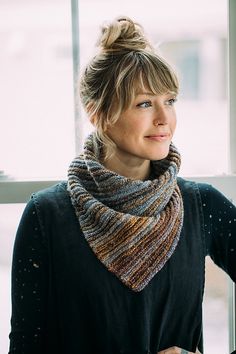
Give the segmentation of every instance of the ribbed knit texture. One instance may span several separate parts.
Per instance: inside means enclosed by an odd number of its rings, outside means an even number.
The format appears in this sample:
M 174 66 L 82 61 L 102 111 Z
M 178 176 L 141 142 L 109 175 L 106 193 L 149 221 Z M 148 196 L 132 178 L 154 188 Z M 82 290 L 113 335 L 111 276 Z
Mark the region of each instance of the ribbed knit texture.
M 177 175 L 180 165 L 180 156 L 175 146 L 171 143 L 169 154 L 166 159 L 159 161 L 152 161 L 152 174 L 155 179 L 146 181 L 134 180 L 117 174 L 105 168 L 100 162 L 101 152 L 101 144 L 97 139 L 96 134 L 92 133 L 85 142 L 83 154 L 73 160 L 68 170 L 68 188 L 75 211 L 85 238 L 99 260 L 127 286 L 135 291 L 141 291 L 149 282 L 157 272 L 161 270 L 173 253 L 178 243 L 183 222 L 183 206 L 182 197 L 177 182 Z

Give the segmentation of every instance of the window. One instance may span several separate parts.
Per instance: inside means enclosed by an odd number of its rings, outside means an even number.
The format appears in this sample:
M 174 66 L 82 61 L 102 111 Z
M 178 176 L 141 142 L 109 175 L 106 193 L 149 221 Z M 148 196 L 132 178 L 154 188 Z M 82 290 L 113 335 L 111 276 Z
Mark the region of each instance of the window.
M 217 0 L 191 2 L 184 0 L 164 2 L 159 0 L 148 0 L 144 3 L 135 1 L 93 0 L 79 0 L 79 14 L 73 12 L 73 21 L 79 21 L 79 32 L 71 34 L 71 12 L 70 3 L 63 0 L 58 1 L 56 7 L 53 1 L 32 1 L 26 0 L 19 2 L 14 0 L 9 3 L 6 1 L 1 5 L 0 24 L 1 73 L 0 92 L 3 99 L 1 104 L 0 141 L 1 156 L 0 163 L 0 231 L 2 237 L 0 241 L 0 280 L 5 284 L 2 305 L 6 309 L 0 327 L 0 347 L 8 350 L 7 334 L 10 325 L 6 323 L 10 313 L 9 295 L 10 291 L 10 261 L 14 236 L 24 204 L 13 204 L 26 202 L 32 191 L 40 189 L 66 177 L 67 167 L 75 153 L 75 136 L 79 136 L 78 143 L 78 151 L 82 146 L 84 136 L 92 129 L 81 109 L 74 122 L 72 37 L 74 41 L 74 55 L 78 50 L 81 69 L 93 53 L 99 27 L 104 20 L 109 20 L 120 15 L 127 15 L 142 23 L 159 51 L 175 68 L 180 78 L 181 92 L 177 105 L 178 125 L 175 141 L 182 155 L 182 165 L 181 174 L 196 180 L 211 183 L 236 201 L 235 186 L 236 177 L 228 174 L 234 172 L 236 157 L 235 135 L 236 119 L 232 116 L 228 122 L 228 111 L 232 112 L 236 107 L 233 99 L 228 107 L 227 87 L 229 83 L 231 98 L 236 96 L 236 73 L 231 66 L 230 76 L 231 82 L 227 83 L 227 1 Z M 230 347 L 232 352 L 235 344 L 232 332 L 235 315 L 231 313 L 231 325 L 229 329 L 227 323 L 228 310 L 226 305 L 228 301 L 225 289 L 229 279 L 207 260 L 207 271 L 208 277 L 204 305 L 204 331 L 205 351 L 214 354 L 228 352 L 228 336 L 231 329 L 231 338 Z M 230 35 L 235 33 L 236 22 L 232 15 L 236 10 L 234 0 L 229 0 Z M 235 39 L 230 38 L 230 62 L 234 64 L 236 56 Z M 71 0 L 72 8 L 76 10 L 77 0 Z M 212 279 L 218 279 L 212 284 Z M 217 323 L 221 325 L 220 332 Z
M 0 84 L 1 107 L 0 152 L 7 152 L 1 155 L 0 164 L 1 176 L 12 179 L 23 179 L 46 178 L 66 176 L 67 167 L 74 154 L 74 121 L 73 98 L 73 70 L 71 28 L 71 11 L 69 2 L 61 0 L 56 3 L 52 1 L 32 1 L 26 0 L 19 2 L 15 0 L 9 2 L 5 1 L 1 4 L 0 23 L 0 49 L 1 53 L 0 64 L 1 79 Z

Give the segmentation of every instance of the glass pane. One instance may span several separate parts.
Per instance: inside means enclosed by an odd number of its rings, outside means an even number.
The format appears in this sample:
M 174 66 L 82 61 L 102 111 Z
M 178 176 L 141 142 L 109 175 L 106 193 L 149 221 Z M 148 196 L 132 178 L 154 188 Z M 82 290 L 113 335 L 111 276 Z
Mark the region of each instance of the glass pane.
M 212 175 L 226 173 L 228 169 L 228 123 L 226 90 L 227 86 L 226 64 L 227 22 L 227 1 L 217 0 L 203 1 L 171 0 L 167 1 L 155 0 L 149 0 L 142 2 L 121 0 L 117 1 L 94 1 L 80 0 L 80 42 L 81 64 L 82 68 L 95 51 L 94 46 L 97 40 L 100 26 L 104 21 L 109 21 L 120 15 L 127 15 L 141 23 L 157 49 L 172 65 L 178 73 L 181 91 L 177 105 L 178 126 L 174 141 L 182 155 L 181 175 Z M 87 121 L 85 116 L 83 121 L 85 134 L 92 129 Z
M 11 266 L 13 246 L 16 232 L 25 204 L 10 204 L 8 205 L 0 204 L 0 270 L 0 282 L 1 286 L 0 299 L 0 347 L 2 353 L 8 353 L 9 345 L 9 341 L 8 337 L 10 329 L 11 303 Z
M 74 155 L 74 122 L 73 75 L 71 33 L 71 23 L 70 2 L 65 0 L 54 1 L 34 1 L 30 0 L 18 1 L 14 0 L 1 2 L 0 21 L 0 93 L 1 101 L 0 114 L 1 118 L 0 127 L 0 149 L 1 153 L 0 168 L 5 177 L 24 178 L 60 177 L 66 174 L 67 167 Z

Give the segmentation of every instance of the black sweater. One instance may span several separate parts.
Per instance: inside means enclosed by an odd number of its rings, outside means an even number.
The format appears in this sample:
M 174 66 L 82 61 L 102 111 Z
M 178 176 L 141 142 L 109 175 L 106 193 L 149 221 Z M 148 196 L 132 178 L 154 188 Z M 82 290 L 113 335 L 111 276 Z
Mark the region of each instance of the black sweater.
M 81 231 L 64 182 L 35 194 L 25 208 L 17 233 L 14 247 L 12 273 L 12 327 L 10 335 L 10 354 L 119 354 L 153 354 L 172 346 L 176 346 L 195 352 L 197 347 L 202 351 L 201 339 L 202 315 L 201 311 L 204 288 L 204 261 L 206 254 L 235 281 L 236 277 L 236 207 L 214 188 L 206 184 L 195 184 L 179 179 L 184 201 L 184 224 L 179 243 L 173 255 L 164 267 L 141 292 L 136 293 L 129 289 L 104 267 L 92 252 Z

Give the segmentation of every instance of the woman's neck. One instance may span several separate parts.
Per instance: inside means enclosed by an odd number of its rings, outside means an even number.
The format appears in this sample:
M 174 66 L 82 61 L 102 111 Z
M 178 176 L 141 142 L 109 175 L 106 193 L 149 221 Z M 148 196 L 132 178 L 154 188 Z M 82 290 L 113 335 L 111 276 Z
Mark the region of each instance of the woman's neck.
M 150 174 L 150 160 L 145 160 L 137 158 L 132 158 L 122 159 L 118 157 L 120 156 L 115 155 L 108 159 L 103 162 L 104 166 L 108 169 L 120 175 L 136 180 L 147 180 Z

